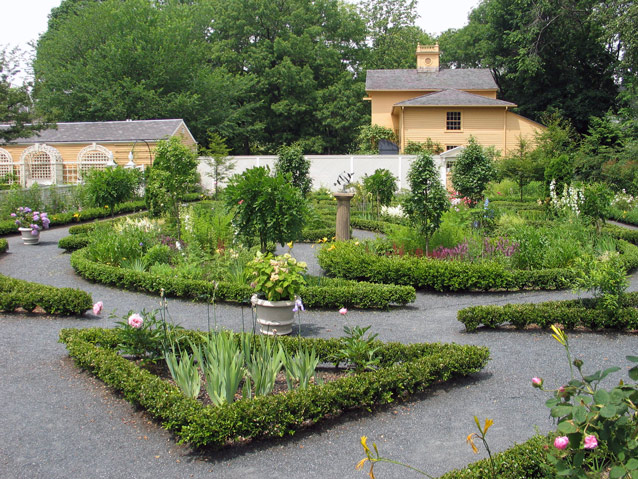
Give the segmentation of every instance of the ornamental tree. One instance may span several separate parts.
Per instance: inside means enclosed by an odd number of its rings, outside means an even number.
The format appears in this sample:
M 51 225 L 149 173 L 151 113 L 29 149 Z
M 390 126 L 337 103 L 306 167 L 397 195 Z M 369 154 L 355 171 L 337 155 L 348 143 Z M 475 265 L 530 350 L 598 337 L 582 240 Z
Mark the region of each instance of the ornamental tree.
M 156 214 L 162 212 L 168 212 L 176 222 L 179 240 L 180 222 L 179 206 L 183 196 L 196 181 L 197 157 L 196 153 L 182 143 L 179 137 L 172 137 L 167 140 L 160 141 L 155 151 L 156 155 L 152 166 L 148 169 L 145 200 L 149 209 Z
M 284 146 L 279 147 L 278 154 L 278 158 L 275 163 L 275 170 L 276 174 L 290 174 L 293 185 L 299 188 L 304 197 L 309 193 L 312 185 L 312 180 L 309 175 L 310 167 L 310 160 L 306 159 L 303 153 L 301 146 L 297 145 Z
M 474 138 L 470 137 L 468 145 L 464 149 L 454 163 L 452 170 L 452 175 L 451 179 L 454 189 L 463 196 L 467 197 L 475 204 L 482 200 L 483 192 L 490 181 L 495 178 L 495 170 L 492 160 Z
M 107 168 L 104 170 L 93 169 L 87 172 L 84 176 L 84 180 L 87 198 L 89 202 L 92 206 L 103 207 L 108 207 L 112 217 L 115 213 L 115 206 L 131 199 L 135 197 L 137 189 L 140 185 L 141 180 L 141 176 L 138 170 L 129 170 L 118 166 L 114 168 Z
M 300 190 L 291 184 L 291 175 L 278 175 L 272 176 L 269 167 L 255 167 L 233 176 L 225 190 L 225 204 L 228 209 L 234 211 L 233 225 L 238 236 L 248 244 L 253 244 L 255 237 L 258 237 L 261 251 L 266 254 L 268 242 L 274 242 L 283 245 L 287 242 L 298 238 L 302 229 L 307 207 L 306 202 Z
M 402 206 L 412 225 L 426 238 L 426 255 L 429 249 L 429 240 L 434 232 L 439 228 L 443 213 L 448 210 L 450 205 L 446 191 L 442 184 L 432 157 L 429 153 L 422 153 L 412 164 L 408 174 L 408 181 L 411 192 L 403 199 Z
M 374 197 L 377 211 L 377 217 L 380 217 L 380 206 L 389 206 L 397 189 L 396 179 L 388 169 L 376 169 L 373 175 L 365 175 L 363 179 L 363 185 L 366 192 L 370 193 Z

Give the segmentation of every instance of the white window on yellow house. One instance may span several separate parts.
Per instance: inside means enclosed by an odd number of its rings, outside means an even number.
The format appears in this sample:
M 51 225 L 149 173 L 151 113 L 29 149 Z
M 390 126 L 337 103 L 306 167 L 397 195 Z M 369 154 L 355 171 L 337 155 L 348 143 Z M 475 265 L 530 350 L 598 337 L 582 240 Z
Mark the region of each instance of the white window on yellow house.
M 447 112 L 446 130 L 461 130 L 461 112 L 454 111 L 452 112 Z

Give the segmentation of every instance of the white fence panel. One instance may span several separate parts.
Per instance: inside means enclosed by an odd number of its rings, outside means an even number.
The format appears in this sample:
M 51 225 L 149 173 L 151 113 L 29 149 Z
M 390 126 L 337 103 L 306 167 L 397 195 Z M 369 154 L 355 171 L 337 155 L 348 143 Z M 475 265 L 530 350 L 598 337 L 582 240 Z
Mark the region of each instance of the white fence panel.
M 325 187 L 333 191 L 339 189 L 334 185 L 338 177 L 342 172 L 353 173 L 352 182 L 360 182 L 365 175 L 372 175 L 376 169 L 384 168 L 390 171 L 397 179 L 399 189 L 408 188 L 407 177 L 411 163 L 417 157 L 412 155 L 305 155 L 311 161 L 310 174 L 313 181 L 313 189 Z M 258 166 L 268 166 L 273 170 L 277 156 L 271 155 L 269 156 L 235 156 L 228 159 L 236 164 L 229 175 L 239 174 L 248 169 Z M 214 180 L 208 157 L 201 157 L 198 168 L 203 189 L 207 191 L 214 191 Z M 447 163 L 455 157 L 446 153 L 445 155 L 434 155 L 435 165 L 438 167 L 442 184 L 446 185 L 446 173 Z

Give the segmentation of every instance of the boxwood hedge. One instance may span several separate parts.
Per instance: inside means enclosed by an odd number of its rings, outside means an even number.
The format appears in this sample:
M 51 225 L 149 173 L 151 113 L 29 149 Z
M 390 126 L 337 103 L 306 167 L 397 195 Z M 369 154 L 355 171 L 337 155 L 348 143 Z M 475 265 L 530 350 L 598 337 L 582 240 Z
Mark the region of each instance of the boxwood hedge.
M 0 238 L 0 253 L 3 253 L 7 251 L 9 246 L 7 240 L 3 238 Z
M 111 216 L 111 211 L 107 208 L 86 208 L 79 211 L 62 213 L 50 214 L 49 217 L 51 221 L 50 226 L 56 226 L 82 222 Z M 145 210 L 146 206 L 144 200 L 138 200 L 119 204 L 114 209 L 114 214 L 118 215 L 128 213 Z M 0 235 L 16 233 L 17 229 L 14 220 L 5 220 L 0 222 Z M 188 193 L 182 201 L 197 201 L 201 199 L 203 195 L 196 193 Z
M 572 329 L 578 326 L 584 326 L 591 329 L 601 329 L 608 328 L 634 330 L 638 328 L 638 293 L 634 292 L 623 295 L 622 306 L 616 314 L 611 315 L 602 309 L 597 307 L 597 301 L 591 298 L 574 300 L 554 301 L 532 304 L 508 304 L 501 306 L 473 306 L 458 311 L 457 319 L 465 325 L 467 331 L 475 331 L 480 324 L 490 328 L 496 328 L 504 324 L 510 324 L 518 328 L 523 328 L 528 325 L 536 325 L 547 328 L 554 324 L 560 324 L 566 329 Z
M 439 291 L 481 290 L 564 289 L 571 286 L 575 274 L 569 269 L 521 270 L 507 269 L 503 264 L 493 261 L 475 263 L 403 256 L 382 256 L 371 252 L 368 244 L 352 241 L 335 243 L 335 248 L 322 248 L 318 255 L 319 264 L 329 276 L 378 283 L 407 285 Z M 619 245 L 627 270 L 632 270 L 638 267 L 638 247 L 620 239 Z
M 171 296 L 210 300 L 214 296 L 216 300 L 231 302 L 247 302 L 254 291 L 247 285 L 221 282 L 216 286 L 212 282 L 161 276 L 146 272 L 135 271 L 98 263 L 89 260 L 82 249 L 71 254 L 71 265 L 79 275 L 89 280 L 104 284 L 111 284 L 123 289 L 144 291 L 159 294 L 161 289 Z M 391 304 L 402 305 L 415 301 L 416 297 L 414 288 L 407 286 L 383 285 L 353 282 L 343 284 L 339 282 L 326 286 L 309 286 L 303 289 L 300 294 L 306 306 L 310 308 L 324 308 L 331 309 L 343 307 L 378 308 L 388 308 Z
M 68 288 L 59 288 L 35 283 L 0 275 L 0 311 L 7 312 L 14 312 L 18 307 L 30 313 L 38 307 L 49 314 L 72 315 L 81 315 L 92 307 L 92 299 L 90 294 L 80 290 Z
M 422 344 L 402 345 L 397 343 L 379 344 L 380 364 L 379 369 L 355 375 L 350 375 L 320 386 L 312 385 L 308 389 L 238 401 L 220 407 L 208 406 L 182 395 L 177 388 L 117 354 L 119 329 L 63 329 L 60 334 L 60 340 L 65 343 L 70 355 L 79 366 L 90 371 L 107 384 L 123 394 L 127 400 L 140 406 L 177 436 L 180 442 L 198 446 L 220 447 L 251 439 L 290 435 L 305 427 L 349 410 L 366 409 L 402 398 L 407 395 L 425 390 L 434 383 L 477 372 L 485 366 L 489 358 L 489 350 L 483 347 L 448 344 Z M 330 356 L 340 347 L 337 339 L 276 338 L 292 351 L 300 344 L 315 348 L 322 362 L 330 362 Z M 197 341 L 200 335 L 195 332 L 182 331 L 185 338 Z

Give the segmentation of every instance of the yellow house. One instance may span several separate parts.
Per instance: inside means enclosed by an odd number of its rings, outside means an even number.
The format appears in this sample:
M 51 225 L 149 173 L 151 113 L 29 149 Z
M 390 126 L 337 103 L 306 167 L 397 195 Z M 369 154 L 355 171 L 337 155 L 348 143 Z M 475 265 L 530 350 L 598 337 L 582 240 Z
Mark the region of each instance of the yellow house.
M 153 162 L 155 148 L 160 140 L 175 136 L 179 136 L 184 144 L 195 149 L 197 143 L 182 119 L 167 119 L 165 120 L 150 120 L 94 122 L 59 123 L 53 128 L 44 130 L 28 138 L 20 138 L 0 146 L 0 178 L 10 174 L 15 175 L 21 185 L 27 187 L 35 183 L 46 185 L 76 183 L 81 181 L 83 172 L 93 168 L 103 169 L 108 166 L 120 165 L 125 167 L 143 169 Z M 9 126 L 0 125 L 1 129 Z
M 471 135 L 483 146 L 493 146 L 505 155 L 518 147 L 520 137 L 532 141 L 536 133 L 544 127 L 538 123 L 510 111 L 517 104 L 497 99 L 498 88 L 489 69 L 439 69 L 439 45 L 417 45 L 417 68 L 396 70 L 368 70 L 366 80 L 367 100 L 371 101 L 371 124 L 393 129 L 399 141 L 399 149 L 401 153 L 409 142 L 423 142 L 428 139 L 441 144 L 444 150 L 466 145 Z

